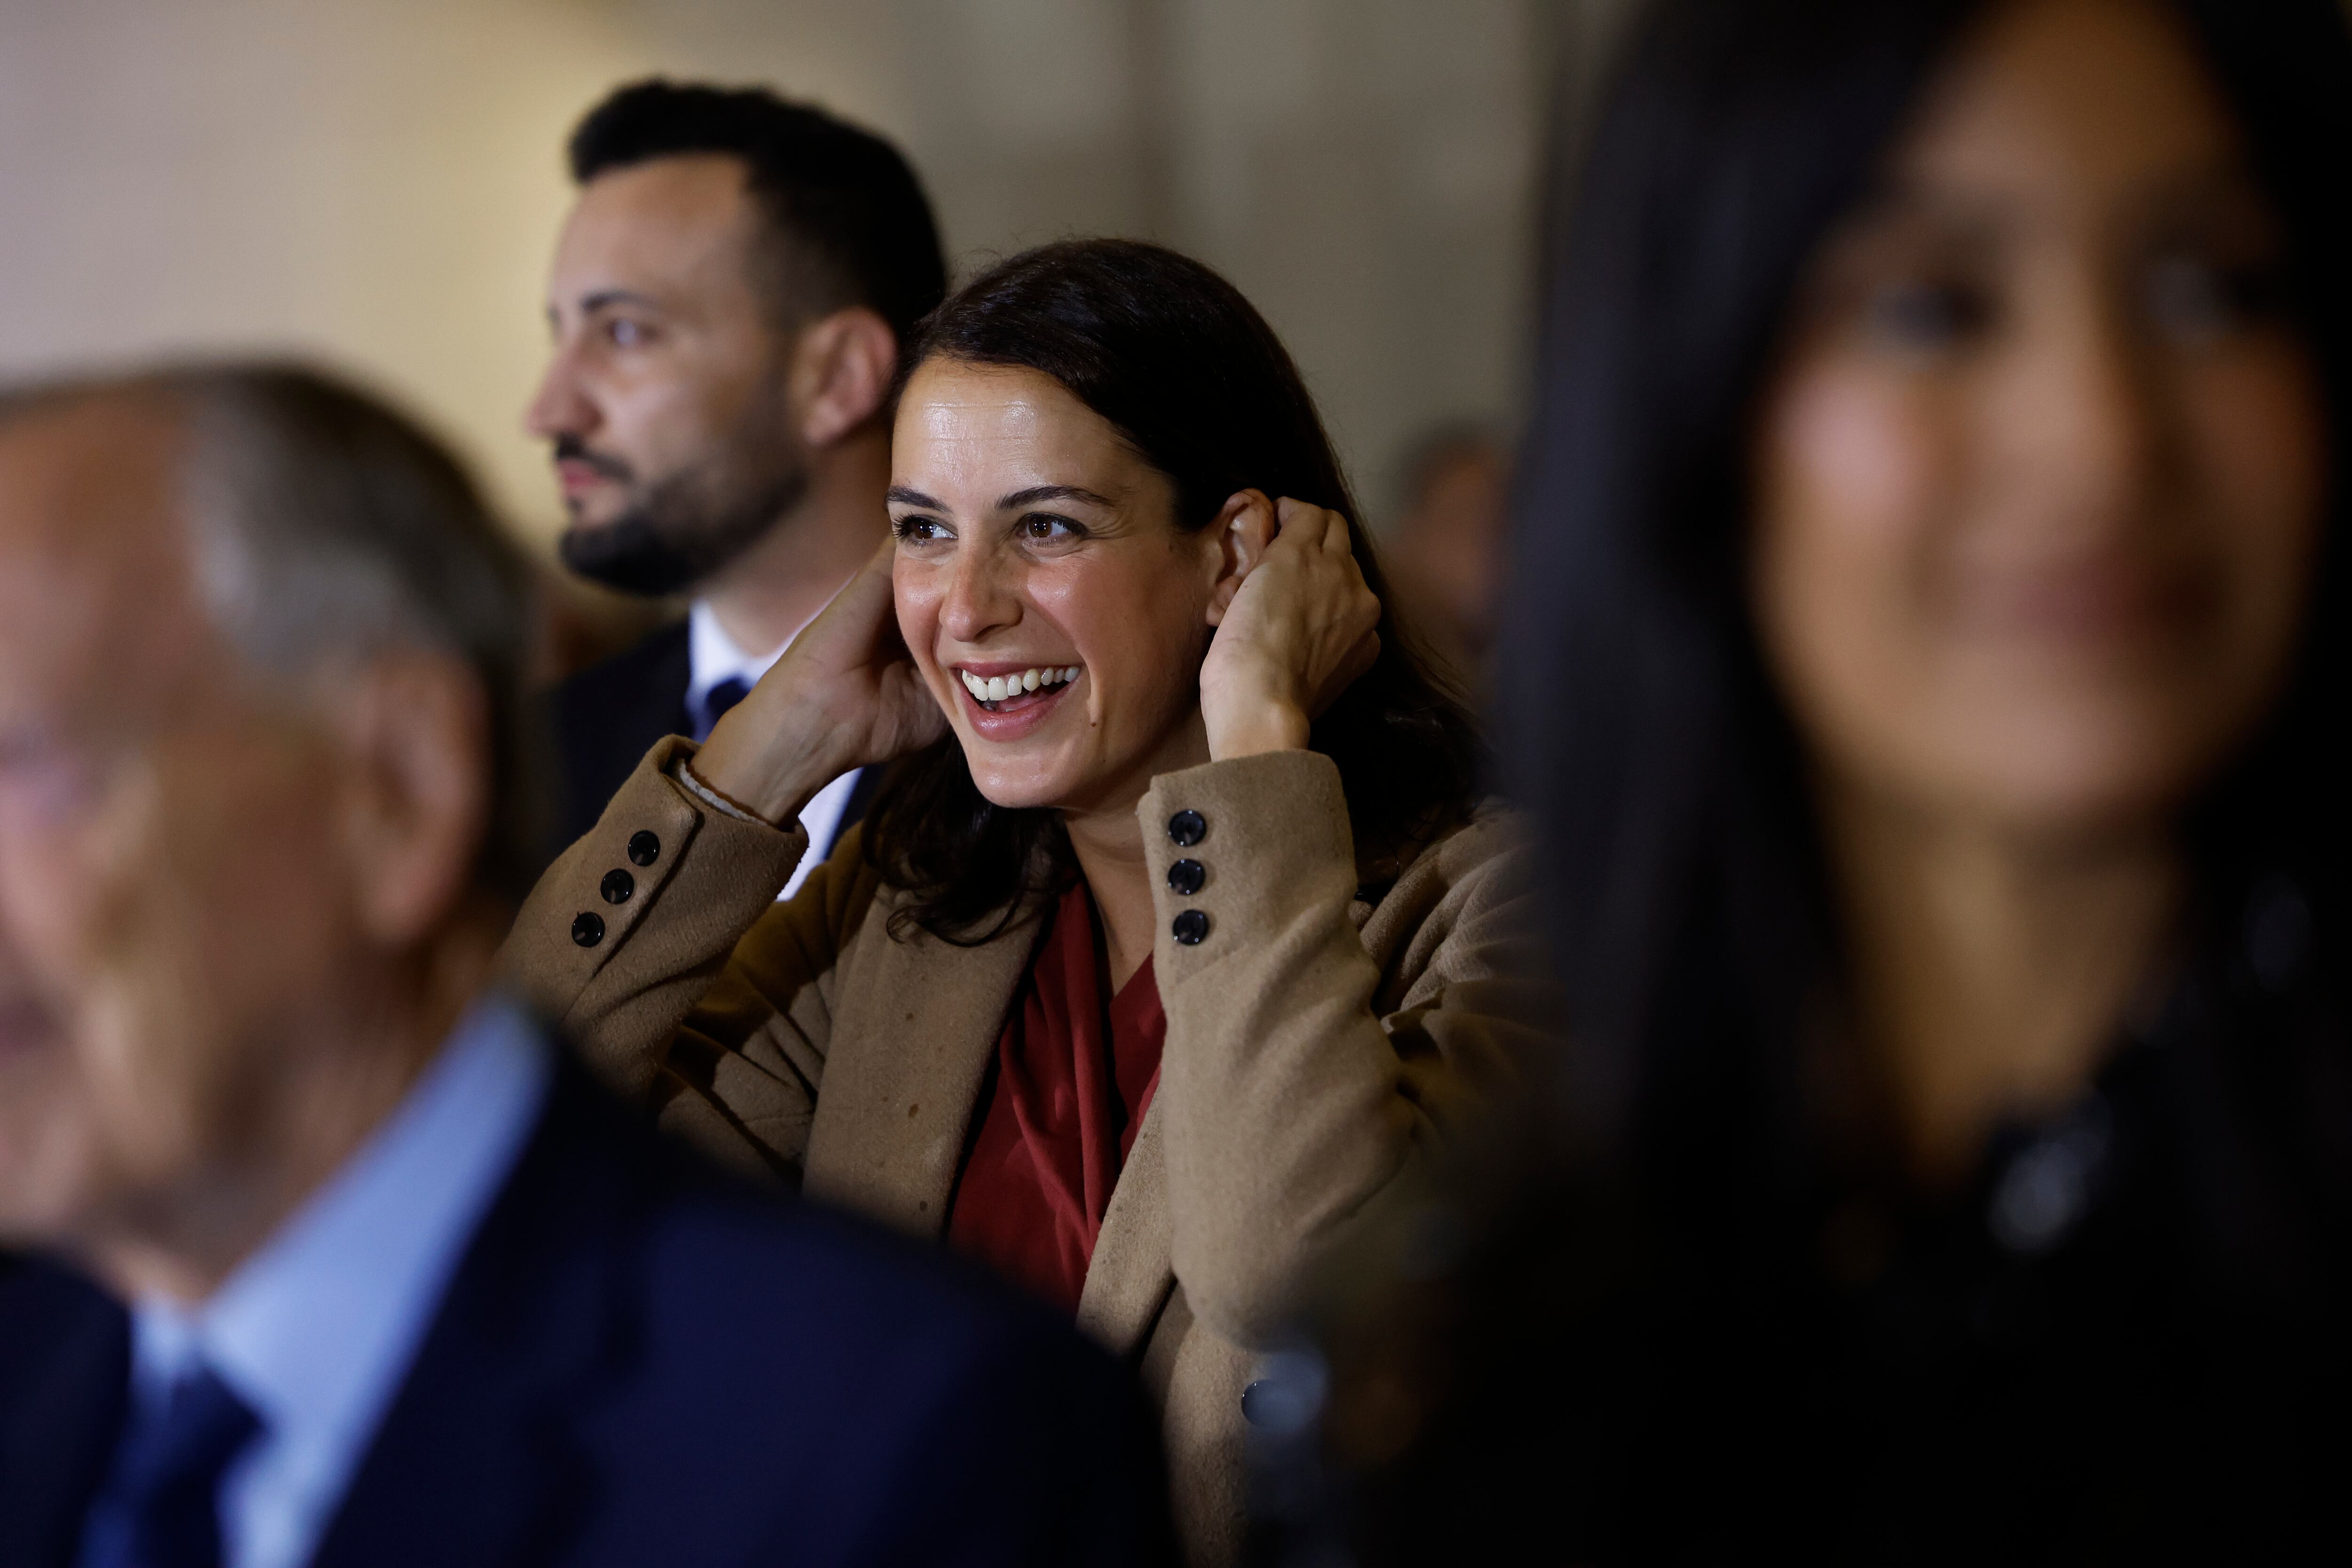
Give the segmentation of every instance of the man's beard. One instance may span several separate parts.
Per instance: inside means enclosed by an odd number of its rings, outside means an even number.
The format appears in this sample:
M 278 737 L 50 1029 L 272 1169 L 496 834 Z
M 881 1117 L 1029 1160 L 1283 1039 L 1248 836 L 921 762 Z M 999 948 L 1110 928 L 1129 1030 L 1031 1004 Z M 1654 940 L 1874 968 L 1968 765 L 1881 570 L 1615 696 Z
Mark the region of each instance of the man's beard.
M 637 489 L 629 506 L 608 524 L 568 527 L 559 539 L 559 553 L 566 567 L 582 576 L 633 595 L 659 597 L 692 589 L 730 564 L 800 504 L 809 485 L 805 456 L 796 449 L 777 450 L 777 437 L 769 434 L 760 447 L 739 434 L 725 453 Z M 740 461 L 755 450 L 760 456 L 751 462 Z

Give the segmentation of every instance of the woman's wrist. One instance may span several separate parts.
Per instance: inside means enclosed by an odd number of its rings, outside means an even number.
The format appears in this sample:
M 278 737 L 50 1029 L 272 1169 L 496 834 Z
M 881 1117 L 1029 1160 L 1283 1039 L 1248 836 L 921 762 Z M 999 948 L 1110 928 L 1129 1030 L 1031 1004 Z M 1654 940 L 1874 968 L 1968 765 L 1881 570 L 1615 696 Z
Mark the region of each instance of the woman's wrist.
M 806 725 L 788 721 L 759 728 L 747 702 L 727 714 L 691 762 L 696 777 L 707 787 L 779 827 L 789 826 L 816 793 L 845 769 L 834 766 L 822 743 L 824 737 Z
M 1296 703 L 1267 699 L 1235 704 L 1218 705 L 1220 710 L 1204 713 L 1212 760 L 1220 761 L 1278 751 L 1306 749 L 1311 725 L 1304 710 Z

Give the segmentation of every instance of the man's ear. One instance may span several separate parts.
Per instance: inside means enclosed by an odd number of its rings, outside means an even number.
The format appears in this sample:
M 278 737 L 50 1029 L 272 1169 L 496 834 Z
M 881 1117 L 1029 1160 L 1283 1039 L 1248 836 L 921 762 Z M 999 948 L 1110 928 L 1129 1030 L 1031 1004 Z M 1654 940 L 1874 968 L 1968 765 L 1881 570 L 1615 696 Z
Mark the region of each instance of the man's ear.
M 492 770 L 488 700 L 468 666 L 453 657 L 425 653 L 394 653 L 373 659 L 355 674 L 332 683 L 329 721 L 344 747 L 342 837 L 354 876 L 354 910 L 364 931 L 388 947 L 407 946 L 422 940 L 448 917 L 468 889 L 489 822 Z
M 839 310 L 805 325 L 795 342 L 791 374 L 792 407 L 797 411 L 802 439 L 811 447 L 827 447 L 865 425 L 882 406 L 896 372 L 898 343 L 890 326 L 872 310 L 860 306 Z
M 1263 491 L 1249 489 L 1237 492 L 1228 499 L 1209 529 L 1218 542 L 1221 569 L 1212 592 L 1206 616 L 1207 625 L 1219 626 L 1238 588 L 1263 558 L 1278 528 L 1275 505 Z

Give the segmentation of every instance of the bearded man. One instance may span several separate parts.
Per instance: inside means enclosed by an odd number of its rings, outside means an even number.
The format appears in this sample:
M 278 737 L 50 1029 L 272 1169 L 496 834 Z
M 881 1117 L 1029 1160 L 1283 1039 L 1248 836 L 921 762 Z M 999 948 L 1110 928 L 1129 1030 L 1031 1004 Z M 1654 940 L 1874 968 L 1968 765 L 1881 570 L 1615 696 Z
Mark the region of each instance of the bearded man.
M 887 405 L 900 342 L 944 294 L 945 269 L 934 221 L 918 179 L 894 146 L 868 132 L 768 92 L 652 80 L 620 88 L 581 121 L 568 149 L 580 195 L 559 240 L 547 301 L 554 351 L 525 424 L 550 446 L 569 520 L 560 554 L 578 574 L 634 595 L 690 596 L 687 616 L 622 655 L 572 678 L 553 694 L 551 717 L 562 766 L 559 845 L 584 834 L 647 748 L 672 732 L 701 739 L 882 542 L 889 463 Z M 813 840 L 802 876 L 863 811 L 856 772 L 821 791 L 801 817 Z

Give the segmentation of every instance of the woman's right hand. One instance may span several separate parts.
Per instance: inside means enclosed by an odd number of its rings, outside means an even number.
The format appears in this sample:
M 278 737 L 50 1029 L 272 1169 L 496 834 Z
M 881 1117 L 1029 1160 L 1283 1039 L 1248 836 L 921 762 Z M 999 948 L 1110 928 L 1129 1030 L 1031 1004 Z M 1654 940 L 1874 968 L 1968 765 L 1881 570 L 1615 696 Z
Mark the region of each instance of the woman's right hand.
M 819 788 L 853 768 L 882 763 L 929 744 L 947 731 L 948 720 L 919 675 L 898 633 L 891 588 L 896 541 L 890 541 L 793 642 L 788 651 L 719 721 L 690 764 L 697 778 L 716 792 L 778 826 L 791 824 Z

